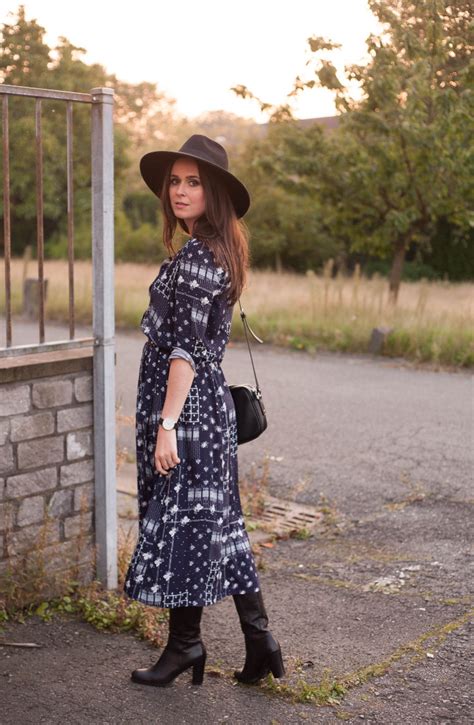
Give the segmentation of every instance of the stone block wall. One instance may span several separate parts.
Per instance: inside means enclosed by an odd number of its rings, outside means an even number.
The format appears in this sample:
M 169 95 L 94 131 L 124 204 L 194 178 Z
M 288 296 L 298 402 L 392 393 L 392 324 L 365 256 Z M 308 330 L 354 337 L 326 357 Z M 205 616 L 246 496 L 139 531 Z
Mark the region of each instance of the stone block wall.
M 40 586 L 45 595 L 59 592 L 60 582 L 72 578 L 89 582 L 95 574 L 94 493 L 92 348 L 79 348 L 4 358 L 0 358 L 0 589 L 29 582 L 37 592 Z

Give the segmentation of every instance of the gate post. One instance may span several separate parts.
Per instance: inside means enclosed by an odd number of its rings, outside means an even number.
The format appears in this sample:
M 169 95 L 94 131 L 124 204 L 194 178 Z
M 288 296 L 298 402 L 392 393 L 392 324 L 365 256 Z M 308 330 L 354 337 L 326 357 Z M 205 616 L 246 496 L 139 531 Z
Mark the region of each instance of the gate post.
M 114 298 L 114 210 L 113 89 L 105 87 L 91 89 L 92 102 L 91 119 L 92 196 L 93 311 L 94 365 L 93 375 L 95 490 L 95 530 L 97 549 L 97 578 L 109 589 L 117 587 L 117 514 L 115 404 L 115 337 Z

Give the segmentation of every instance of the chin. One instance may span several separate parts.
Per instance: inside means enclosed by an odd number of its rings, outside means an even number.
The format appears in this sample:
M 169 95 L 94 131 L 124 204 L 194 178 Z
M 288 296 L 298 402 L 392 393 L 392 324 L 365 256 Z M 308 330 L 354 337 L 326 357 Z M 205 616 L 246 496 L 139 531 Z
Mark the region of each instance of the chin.
M 187 219 L 191 218 L 189 214 L 184 213 L 178 210 L 174 212 L 176 218 L 186 222 Z

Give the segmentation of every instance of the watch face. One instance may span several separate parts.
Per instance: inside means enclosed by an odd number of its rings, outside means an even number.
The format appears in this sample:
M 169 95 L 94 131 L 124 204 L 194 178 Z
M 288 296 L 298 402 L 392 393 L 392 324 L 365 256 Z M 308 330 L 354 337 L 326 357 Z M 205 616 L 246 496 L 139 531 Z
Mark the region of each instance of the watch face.
M 172 430 L 174 427 L 175 422 L 173 418 L 168 417 L 163 419 L 163 427 L 167 430 Z

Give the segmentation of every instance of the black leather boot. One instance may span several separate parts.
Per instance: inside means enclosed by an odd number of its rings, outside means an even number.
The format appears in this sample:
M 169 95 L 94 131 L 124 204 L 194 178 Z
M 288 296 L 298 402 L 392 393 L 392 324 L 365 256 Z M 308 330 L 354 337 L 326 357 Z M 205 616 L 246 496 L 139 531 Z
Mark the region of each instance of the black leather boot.
M 137 683 L 156 686 L 167 686 L 180 674 L 193 666 L 193 676 L 192 683 L 196 685 L 202 684 L 206 657 L 206 651 L 200 637 L 200 624 L 202 613 L 202 607 L 179 607 L 170 609 L 168 642 L 157 662 L 152 667 L 133 670 L 130 678 Z
M 234 675 L 238 681 L 248 684 L 255 684 L 271 672 L 276 679 L 281 677 L 285 674 L 280 646 L 268 629 L 268 619 L 261 592 L 249 593 L 242 595 L 233 595 L 234 602 L 239 616 L 241 627 L 245 637 L 246 653 L 246 658 L 243 670 L 234 672 Z

